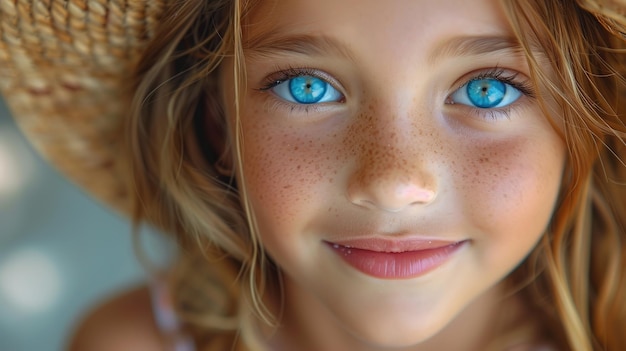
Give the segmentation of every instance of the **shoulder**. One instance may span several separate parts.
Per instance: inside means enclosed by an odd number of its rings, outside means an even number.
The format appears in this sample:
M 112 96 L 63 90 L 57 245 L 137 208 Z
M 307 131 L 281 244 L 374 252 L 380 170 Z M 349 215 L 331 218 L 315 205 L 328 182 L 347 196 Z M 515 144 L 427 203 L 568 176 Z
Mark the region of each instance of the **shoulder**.
M 152 309 L 150 293 L 147 287 L 143 286 L 122 293 L 106 301 L 87 314 L 78 326 L 70 342 L 69 351 L 98 351 L 121 350 L 156 351 L 164 351 L 164 341 L 154 321 Z

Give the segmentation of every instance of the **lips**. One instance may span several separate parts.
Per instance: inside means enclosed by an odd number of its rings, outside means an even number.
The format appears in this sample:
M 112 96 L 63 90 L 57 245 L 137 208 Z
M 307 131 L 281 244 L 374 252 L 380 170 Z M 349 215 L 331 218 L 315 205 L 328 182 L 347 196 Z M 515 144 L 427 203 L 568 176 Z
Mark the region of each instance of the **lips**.
M 326 243 L 336 254 L 355 269 L 372 277 L 384 279 L 408 279 L 421 276 L 445 264 L 467 241 L 449 241 L 416 239 L 400 240 L 391 240 L 376 238 L 364 239 Z

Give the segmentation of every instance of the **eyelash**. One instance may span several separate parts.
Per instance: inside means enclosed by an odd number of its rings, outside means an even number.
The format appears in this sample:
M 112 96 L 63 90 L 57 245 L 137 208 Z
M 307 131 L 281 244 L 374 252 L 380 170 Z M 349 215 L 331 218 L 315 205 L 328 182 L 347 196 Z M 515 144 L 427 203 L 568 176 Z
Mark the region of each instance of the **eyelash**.
M 520 91 L 525 95 L 532 98 L 535 98 L 534 89 L 528 81 L 520 81 L 516 79 L 519 73 L 514 73 L 510 75 L 507 75 L 507 70 L 497 67 L 490 70 L 482 72 L 475 76 L 465 81 L 459 88 L 465 85 L 473 80 L 488 79 L 494 79 L 510 85 Z
M 261 88 L 258 89 L 261 91 L 267 91 L 288 80 L 294 78 L 301 76 L 311 76 L 328 81 L 329 77 L 325 75 L 320 73 L 318 70 L 310 68 L 297 68 L 289 67 L 285 69 L 278 69 L 276 73 L 272 74 L 266 78 Z
M 518 73 L 509 74 L 510 71 L 498 67 L 478 73 L 465 80 L 463 84 L 459 85 L 453 92 L 465 86 L 473 80 L 490 79 L 494 79 L 506 84 L 520 91 L 526 97 L 533 99 L 535 98 L 535 93 L 531 84 L 527 81 L 517 79 Z M 276 73 L 269 75 L 258 89 L 260 91 L 267 91 L 288 80 L 302 76 L 312 76 L 326 81 L 338 90 L 331 77 L 326 74 L 321 73 L 319 70 L 311 68 L 299 68 L 289 67 L 285 69 L 277 68 Z M 493 119 L 497 119 L 503 116 L 509 118 L 512 110 L 518 105 L 515 102 L 502 108 L 492 108 L 484 109 L 463 105 L 479 117 Z M 312 109 L 318 108 L 318 104 L 295 104 L 277 99 L 276 102 L 289 107 L 291 111 L 299 109 L 308 112 Z M 449 96 L 446 100 L 446 104 L 452 105 L 455 103 L 449 101 Z
M 271 74 L 264 79 L 261 87 L 256 90 L 266 92 L 283 83 L 291 79 L 303 76 L 311 76 L 325 81 L 335 89 L 341 93 L 343 90 L 338 88 L 339 84 L 329 75 L 317 69 L 304 67 L 305 68 L 300 68 L 288 67 L 283 69 L 277 66 L 275 73 Z M 271 100 L 274 109 L 282 108 L 284 109 L 288 109 L 289 112 L 302 113 L 316 112 L 323 108 L 323 106 L 327 106 L 327 104 L 299 104 L 286 101 L 280 98 L 275 98 Z M 342 92 L 343 99 L 339 102 L 345 102 L 345 97 Z
M 528 80 L 521 80 L 517 79 L 519 73 L 515 72 L 513 73 L 501 68 L 497 67 L 479 73 L 468 78 L 460 85 L 452 91 L 453 93 L 462 88 L 474 80 L 491 79 L 497 80 L 503 83 L 507 84 L 521 92 L 523 96 L 533 99 L 536 97 L 534 88 L 533 87 Z M 499 108 L 486 108 L 484 109 L 463 105 L 463 107 L 469 109 L 470 113 L 477 115 L 479 118 L 496 120 L 499 118 L 504 117 L 510 119 L 511 112 L 519 105 L 515 101 L 509 105 Z M 446 98 L 446 104 L 455 105 L 455 103 L 449 101 L 450 97 Z

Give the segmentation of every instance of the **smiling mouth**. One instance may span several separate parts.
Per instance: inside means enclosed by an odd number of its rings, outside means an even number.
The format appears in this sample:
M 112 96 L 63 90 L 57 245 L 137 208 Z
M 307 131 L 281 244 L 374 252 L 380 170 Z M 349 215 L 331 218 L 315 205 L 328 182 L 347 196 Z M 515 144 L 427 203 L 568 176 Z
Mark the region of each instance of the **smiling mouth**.
M 325 242 L 335 253 L 352 267 L 369 276 L 382 279 L 409 279 L 421 276 L 443 265 L 461 248 L 470 241 L 466 240 L 456 242 L 427 240 L 418 240 L 394 242 L 385 240 L 372 239 L 341 243 Z

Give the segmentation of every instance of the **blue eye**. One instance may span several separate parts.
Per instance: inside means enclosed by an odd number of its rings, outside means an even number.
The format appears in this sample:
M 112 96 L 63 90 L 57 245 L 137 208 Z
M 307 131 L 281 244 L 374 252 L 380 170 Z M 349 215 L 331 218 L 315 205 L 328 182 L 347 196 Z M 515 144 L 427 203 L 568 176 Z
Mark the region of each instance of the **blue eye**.
M 496 108 L 504 107 L 511 104 L 521 97 L 522 92 L 509 84 L 493 78 L 483 78 L 472 80 L 457 90 L 450 96 L 450 100 L 454 103 L 458 103 L 483 109 Z
M 326 81 L 318 77 L 307 75 L 303 75 L 288 79 L 270 89 L 281 98 L 290 102 L 302 104 L 312 104 L 328 102 L 335 102 L 339 101 L 343 98 L 342 94 Z

